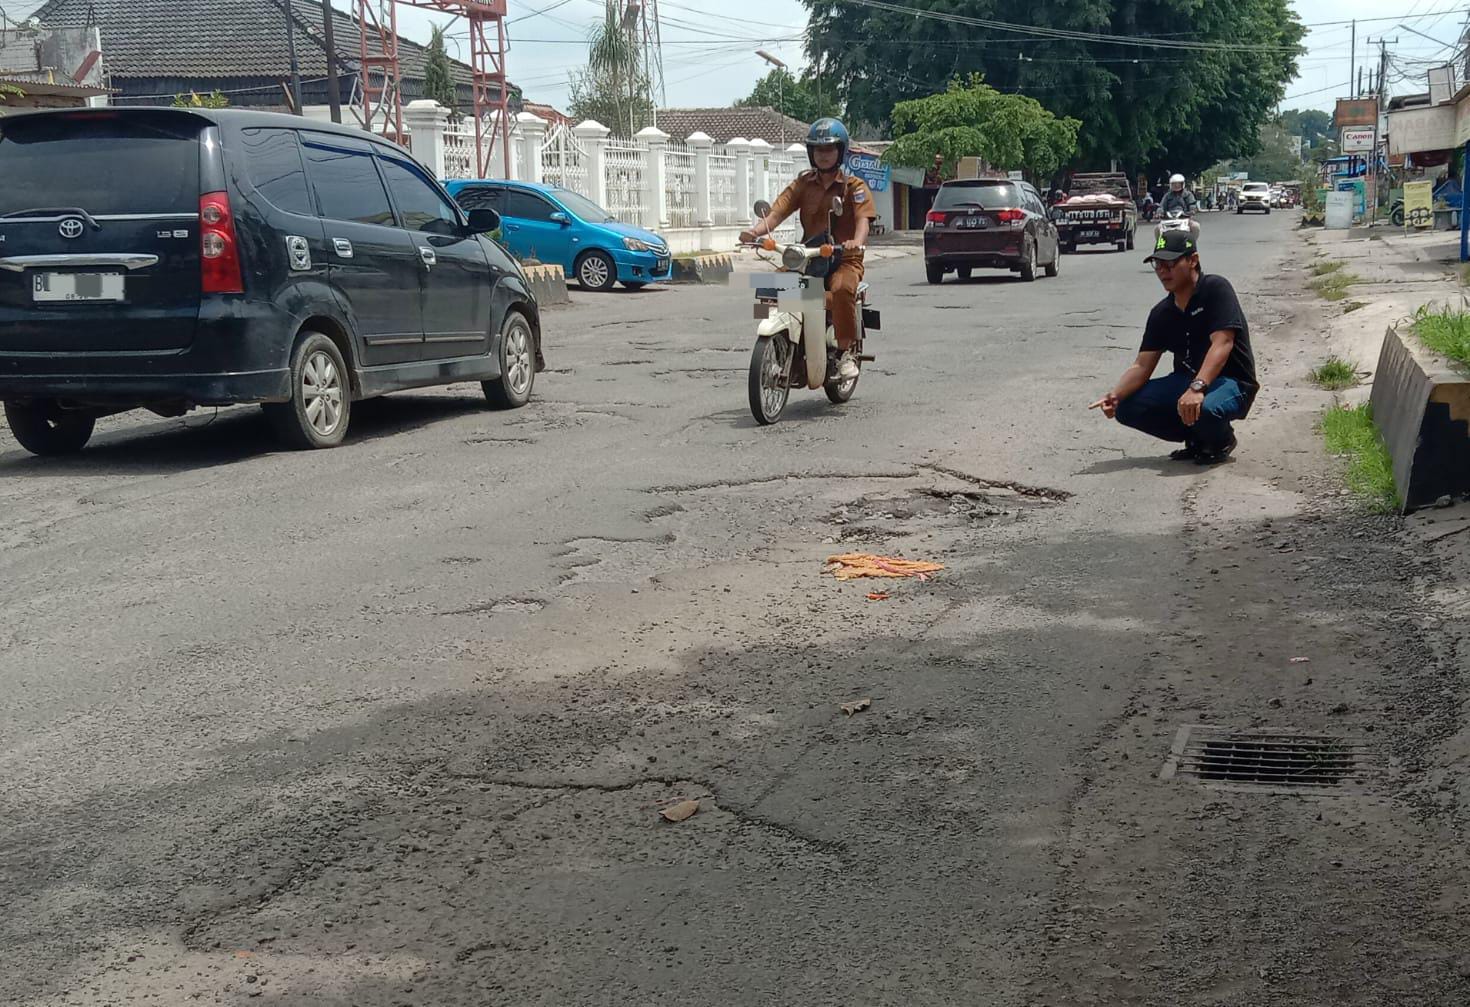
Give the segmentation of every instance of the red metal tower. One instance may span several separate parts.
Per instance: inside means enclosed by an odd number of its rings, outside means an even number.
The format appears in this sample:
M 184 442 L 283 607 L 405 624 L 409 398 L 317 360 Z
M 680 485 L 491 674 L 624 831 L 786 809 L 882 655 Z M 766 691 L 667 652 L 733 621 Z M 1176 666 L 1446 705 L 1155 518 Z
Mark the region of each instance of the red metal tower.
M 509 137 L 509 93 L 506 75 L 507 43 L 505 28 L 508 0 L 353 0 L 360 31 L 361 90 L 364 127 L 399 141 L 403 136 L 402 97 L 397 26 L 397 4 L 438 11 L 466 19 L 469 26 L 473 102 L 478 174 L 487 178 L 497 139 L 503 154 L 505 176 L 511 173 Z M 496 116 L 494 123 L 486 123 L 491 114 Z

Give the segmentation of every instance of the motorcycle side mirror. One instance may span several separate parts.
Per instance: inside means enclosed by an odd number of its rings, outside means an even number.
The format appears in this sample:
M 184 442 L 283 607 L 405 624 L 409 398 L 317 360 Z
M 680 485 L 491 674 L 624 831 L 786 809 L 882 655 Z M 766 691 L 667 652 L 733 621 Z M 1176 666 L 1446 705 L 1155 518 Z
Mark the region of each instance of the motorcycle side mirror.
M 831 212 L 833 216 L 842 217 L 844 210 L 844 204 L 841 197 L 833 197 L 832 202 Z
M 771 207 L 770 203 L 764 200 L 759 200 L 754 205 L 754 214 L 756 218 L 763 219 L 767 217 L 771 211 Z

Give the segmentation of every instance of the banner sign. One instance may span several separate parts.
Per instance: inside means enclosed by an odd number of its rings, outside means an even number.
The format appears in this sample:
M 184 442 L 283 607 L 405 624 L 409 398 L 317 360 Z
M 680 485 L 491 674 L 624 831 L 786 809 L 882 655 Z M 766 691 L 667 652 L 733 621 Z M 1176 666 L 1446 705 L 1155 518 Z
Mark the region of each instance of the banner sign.
M 1345 154 L 1370 152 L 1373 148 L 1375 139 L 1375 130 L 1371 128 L 1363 128 L 1344 128 L 1341 133 L 1342 139 L 1341 151 Z
M 874 193 L 888 190 L 892 174 L 891 167 L 882 164 L 878 156 L 854 152 L 849 154 L 847 162 L 848 172 L 862 179 Z
M 1433 206 L 1433 182 L 1429 180 L 1405 182 L 1404 189 L 1404 217 L 1406 226 L 1422 229 L 1432 228 L 1434 219 Z

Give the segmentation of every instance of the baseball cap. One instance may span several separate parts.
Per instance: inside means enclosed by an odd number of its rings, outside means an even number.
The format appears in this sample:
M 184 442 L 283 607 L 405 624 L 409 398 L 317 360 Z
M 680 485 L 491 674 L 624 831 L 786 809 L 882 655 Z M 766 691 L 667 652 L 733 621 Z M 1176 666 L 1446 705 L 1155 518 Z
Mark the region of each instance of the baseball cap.
M 1198 253 L 1197 243 L 1187 231 L 1177 230 L 1167 232 L 1158 238 L 1152 254 L 1143 261 L 1147 263 L 1157 261 L 1171 262 L 1188 255 Z

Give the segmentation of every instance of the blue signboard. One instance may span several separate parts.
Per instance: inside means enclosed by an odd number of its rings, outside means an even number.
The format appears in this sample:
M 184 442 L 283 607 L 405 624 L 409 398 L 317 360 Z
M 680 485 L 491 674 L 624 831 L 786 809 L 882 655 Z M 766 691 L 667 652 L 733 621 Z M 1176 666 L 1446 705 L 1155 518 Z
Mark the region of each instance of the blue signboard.
M 882 164 L 878 156 L 853 152 L 849 154 L 847 162 L 848 171 L 862 179 L 873 192 L 882 192 L 888 189 L 890 183 L 892 171 L 890 167 Z

